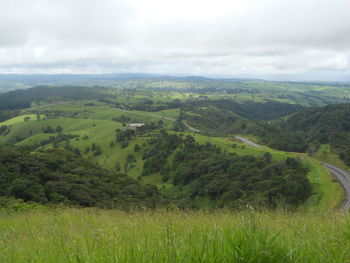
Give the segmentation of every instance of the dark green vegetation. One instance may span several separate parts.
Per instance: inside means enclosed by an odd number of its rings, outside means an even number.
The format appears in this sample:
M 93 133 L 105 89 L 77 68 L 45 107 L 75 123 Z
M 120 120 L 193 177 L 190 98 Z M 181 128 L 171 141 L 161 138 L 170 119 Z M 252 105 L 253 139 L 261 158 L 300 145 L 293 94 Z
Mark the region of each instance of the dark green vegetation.
M 259 102 L 249 101 L 242 103 L 235 102 L 234 100 L 220 99 L 219 100 L 207 101 L 190 101 L 186 103 L 182 106 L 183 110 L 187 111 L 191 111 L 197 114 L 204 115 L 209 114 L 214 109 L 224 112 L 235 114 L 241 117 L 241 118 L 258 121 L 261 120 L 270 120 L 277 119 L 284 116 L 297 111 L 303 109 L 302 105 L 285 103 L 274 101 Z
M 197 143 L 193 137 L 189 136 L 182 138 L 174 134 L 169 135 L 163 131 L 158 138 L 150 141 L 152 147 L 144 153 L 143 159 L 145 159 L 143 172 L 143 176 L 159 172 L 163 177 L 163 181 L 171 181 L 176 188 L 182 189 L 182 206 L 188 206 L 201 197 L 217 201 L 216 206 L 225 207 L 237 207 L 248 204 L 255 206 L 269 206 L 274 207 L 278 204 L 296 205 L 305 201 L 311 194 L 311 186 L 306 177 L 307 171 L 297 159 L 289 158 L 279 163 L 271 161 L 271 154 L 267 153 L 258 157 L 224 153 L 216 146 L 209 143 L 202 145 Z M 168 161 L 168 157 L 175 152 L 171 162 Z
M 0 110 L 8 110 L 28 108 L 34 104 L 42 102 L 51 103 L 55 102 L 75 100 L 94 99 L 101 99 L 107 97 L 101 91 L 96 89 L 84 87 L 78 87 L 66 86 L 64 87 L 54 87 L 50 88 L 46 87 L 37 87 L 29 89 L 23 90 L 16 90 L 1 94 L 0 97 Z
M 0 122 L 4 121 L 8 119 L 10 119 L 19 115 L 20 115 L 20 111 L 18 110 L 0 110 Z
M 350 104 L 340 104 L 338 105 L 330 105 L 323 107 L 315 107 L 300 111 L 292 115 L 284 121 L 277 122 L 273 124 L 268 124 L 262 125 L 262 129 L 257 130 L 256 134 L 261 138 L 261 142 L 269 145 L 274 148 L 286 151 L 293 151 L 313 153 L 317 152 L 322 144 L 329 144 L 346 164 L 350 166 Z
M 27 201 L 32 201 L 42 203 L 57 203 L 76 204 L 84 206 L 120 207 L 137 206 L 155 206 L 164 203 L 173 203 L 182 207 L 201 208 L 209 205 L 213 207 L 239 207 L 245 205 L 276 207 L 278 205 L 288 205 L 295 206 L 305 201 L 311 194 L 311 186 L 306 177 L 307 171 L 297 159 L 289 158 L 280 162 L 273 162 L 270 154 L 266 153 L 262 156 L 258 157 L 224 153 L 216 146 L 209 143 L 202 145 L 197 143 L 193 137 L 189 136 L 183 137 L 161 131 L 159 135 L 147 141 L 145 145 L 141 147 L 136 143 L 133 151 L 142 154 L 143 164 L 142 177 L 160 173 L 163 182 L 170 182 L 174 187 L 170 194 L 165 190 L 161 195 L 155 186 L 145 185 L 124 174 L 120 174 L 121 167 L 115 167 L 116 172 L 107 171 L 81 157 L 81 150 L 66 143 L 77 137 L 59 133 L 55 136 L 50 136 L 49 139 L 33 145 L 34 149 L 41 149 L 44 145 L 52 144 L 54 149 L 45 151 L 39 150 L 34 153 L 17 148 L 7 147 L 3 148 L 0 154 L 1 169 L 0 170 L 1 186 L 0 197 L 13 197 Z M 122 143 L 131 139 L 137 134 L 131 130 L 121 131 L 117 130 L 117 142 Z M 126 157 L 123 170 L 127 172 L 136 165 L 137 161 L 134 154 L 129 153 Z M 94 143 L 83 154 L 91 152 L 94 157 L 101 155 L 102 151 L 100 146 Z M 208 201 L 212 204 L 206 204 L 204 200 Z M 60 144 L 66 150 L 61 150 Z
M 8 198 L 12 197 L 26 201 L 31 201 L 43 204 L 50 203 L 63 203 L 67 205 L 95 206 L 104 207 L 140 207 L 142 206 L 153 207 L 160 202 L 160 194 L 155 186 L 144 185 L 122 173 L 112 173 L 70 152 L 59 149 L 32 153 L 28 150 L 17 148 L 5 147 L 0 150 L 0 196 Z

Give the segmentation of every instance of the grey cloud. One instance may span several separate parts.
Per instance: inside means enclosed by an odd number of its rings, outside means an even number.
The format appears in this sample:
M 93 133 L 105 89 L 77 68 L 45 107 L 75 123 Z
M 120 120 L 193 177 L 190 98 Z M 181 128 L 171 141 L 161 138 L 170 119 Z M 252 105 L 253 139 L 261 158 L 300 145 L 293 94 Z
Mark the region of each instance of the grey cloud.
M 195 1 L 198 5 L 190 5 L 183 1 L 178 2 L 169 1 L 170 7 L 163 1 L 151 0 L 146 3 L 141 0 L 120 1 L 106 0 L 95 1 L 81 0 L 35 0 L 31 1 L 21 0 L 3 1 L 0 16 L 0 72 L 49 73 L 85 73 L 136 72 L 197 74 L 206 75 L 249 75 L 298 74 L 303 75 L 318 76 L 317 72 L 341 72 L 345 74 L 350 72 L 350 22 L 348 16 L 350 2 L 343 0 L 236 0 L 238 6 L 231 4 L 235 1 L 217 0 L 218 14 L 211 15 L 210 9 L 205 12 L 200 9 L 208 3 L 212 5 L 213 1 Z M 171 9 L 179 5 L 177 10 Z

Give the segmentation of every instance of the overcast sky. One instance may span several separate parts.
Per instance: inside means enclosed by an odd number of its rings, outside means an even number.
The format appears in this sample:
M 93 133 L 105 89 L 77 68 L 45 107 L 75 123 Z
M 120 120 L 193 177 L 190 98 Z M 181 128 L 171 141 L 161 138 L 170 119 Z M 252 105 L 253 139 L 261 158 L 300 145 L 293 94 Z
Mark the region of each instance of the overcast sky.
M 116 73 L 137 72 L 213 76 L 256 77 L 282 79 L 297 79 L 350 80 L 350 0 L 171 0 L 0 0 L 0 73 Z

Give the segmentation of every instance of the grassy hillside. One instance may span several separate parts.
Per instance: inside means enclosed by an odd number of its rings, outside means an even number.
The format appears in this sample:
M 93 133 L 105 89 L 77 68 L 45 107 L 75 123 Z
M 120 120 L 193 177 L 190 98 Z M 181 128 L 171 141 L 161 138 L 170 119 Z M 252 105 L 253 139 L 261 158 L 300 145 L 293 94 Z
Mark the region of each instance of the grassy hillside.
M 0 262 L 142 262 L 258 262 L 291 263 L 349 262 L 350 255 L 349 244 L 349 228 L 350 220 L 348 215 L 335 213 L 323 214 L 272 212 L 264 211 L 260 212 L 190 211 L 164 211 L 122 212 L 113 210 L 77 209 L 39 209 L 26 212 L 9 213 L 5 211 L 0 212 L 0 227 L 3 242 L 0 242 Z
M 1 125 L 12 125 L 18 123 L 24 122 L 24 118 L 29 118 L 29 120 L 34 120 L 36 119 L 36 115 L 34 114 L 24 114 L 26 115 L 21 115 L 17 117 L 9 119 L 9 120 L 2 122 L 0 122 Z
M 167 112 L 162 115 L 155 115 L 154 113 L 140 112 L 136 111 L 131 113 L 100 107 L 94 107 L 88 115 L 101 118 L 99 119 L 62 118 L 34 120 L 24 121 L 24 115 L 8 121 L 11 132 L 5 136 L 0 136 L 0 143 L 7 143 L 19 140 L 16 145 L 23 146 L 32 146 L 37 144 L 38 149 L 47 149 L 53 147 L 53 142 L 40 147 L 39 143 L 57 135 L 45 133 L 42 131 L 49 126 L 55 129 L 58 126 L 62 127 L 62 133 L 71 135 L 76 137 L 69 140 L 69 146 L 74 149 L 78 149 L 82 156 L 98 163 L 103 167 L 114 170 L 118 164 L 123 172 L 126 162 L 127 156 L 131 154 L 135 156 L 136 161 L 132 166 L 127 169 L 127 173 L 134 178 L 139 178 L 145 183 L 154 184 L 161 188 L 165 187 L 166 189 L 172 186 L 169 182 L 164 182 L 161 175 L 157 173 L 147 176 L 141 176 L 143 169 L 144 161 L 142 157 L 147 148 L 147 141 L 153 137 L 147 134 L 138 136 L 129 141 L 128 147 L 123 147 L 120 143 L 115 141 L 116 135 L 116 129 L 122 129 L 122 123 L 110 120 L 111 116 L 130 116 L 136 120 L 140 118 L 145 121 L 154 120 L 160 120 L 166 114 L 171 114 L 176 113 L 173 111 Z M 308 177 L 311 183 L 313 191 L 313 195 L 307 203 L 309 209 L 321 211 L 331 208 L 337 207 L 343 198 L 343 194 L 342 189 L 325 168 L 311 159 L 305 156 L 300 156 L 305 166 L 309 168 Z M 266 151 L 270 153 L 274 161 L 281 161 L 289 157 L 295 157 L 296 154 L 273 150 L 266 147 L 260 149 L 247 146 L 236 140 L 231 138 L 210 137 L 198 134 L 188 133 L 178 133 L 184 136 L 191 135 L 200 143 L 203 144 L 210 142 L 218 146 L 224 151 L 228 153 L 234 153 L 240 156 L 248 155 L 257 156 L 262 156 Z M 55 107 L 68 109 L 68 107 L 75 111 L 84 111 L 86 107 L 60 105 Z M 92 148 L 93 143 L 101 148 L 101 153 L 96 155 Z M 142 150 L 137 152 L 134 149 L 136 144 L 140 146 Z M 60 142 L 60 146 L 65 146 L 67 142 Z M 89 149 L 88 153 L 86 150 L 87 146 Z M 173 159 L 170 155 L 169 160 Z
M 239 108 L 237 103 L 233 104 L 226 100 L 224 106 L 219 103 L 222 99 L 219 95 L 211 93 L 207 94 L 214 104 L 216 109 L 201 104 L 201 100 L 206 103 L 207 99 L 198 94 L 184 96 L 180 95 L 178 91 L 160 92 L 151 91 L 147 92 L 139 89 L 114 91 L 105 89 L 105 94 L 110 93 L 111 97 L 106 100 L 83 100 L 65 102 L 60 104 L 49 104 L 42 106 L 35 105 L 23 111 L 26 115 L 14 118 L 0 124 L 7 127 L 0 137 L 0 144 L 15 144 L 19 146 L 28 146 L 37 150 L 55 147 L 65 147 L 95 162 L 108 169 L 126 172 L 132 177 L 145 183 L 154 184 L 165 191 L 173 187 L 170 181 L 165 180 L 159 171 L 146 176 L 142 176 L 145 162 L 144 155 L 149 149 L 149 140 L 159 133 L 159 129 L 135 136 L 124 144 L 116 141 L 116 130 L 124 130 L 124 125 L 135 122 L 139 123 L 162 122 L 161 128 L 174 133 L 171 129 L 176 119 L 186 116 L 191 118 L 186 121 L 203 116 L 195 124 L 205 125 L 197 128 L 215 132 L 222 131 L 230 136 L 234 132 L 246 132 L 257 127 L 253 122 L 242 119 L 234 112 L 237 108 L 244 112 L 252 108 L 249 103 L 243 108 Z M 248 155 L 257 157 L 262 156 L 267 152 L 271 154 L 273 161 L 280 162 L 289 157 L 298 157 L 309 170 L 307 175 L 312 186 L 313 194 L 306 204 L 311 210 L 325 210 L 336 207 L 340 204 L 343 197 L 343 190 L 325 168 L 312 159 L 303 155 L 273 150 L 269 148 L 256 149 L 243 144 L 229 137 L 212 137 L 185 132 L 176 132 L 184 137 L 191 134 L 199 144 L 212 143 L 220 147 L 224 152 L 236 154 L 240 156 Z M 183 114 L 184 108 L 170 108 L 153 112 L 152 106 L 177 104 L 179 98 L 186 101 L 191 101 L 195 96 L 198 101 L 198 112 L 191 110 Z M 270 104 L 259 104 L 266 112 L 267 116 L 280 107 L 285 108 L 284 104 L 274 103 Z M 125 109 L 124 105 L 130 104 L 128 108 L 144 107 L 152 111 Z M 166 157 L 168 162 L 172 164 L 175 152 Z M 132 155 L 134 161 L 130 164 L 127 159 Z M 40 120 L 36 120 L 36 114 L 40 114 Z M 61 133 L 68 137 L 57 136 Z M 214 127 L 205 126 L 211 123 Z M 232 113 L 226 113 L 234 108 Z M 136 151 L 136 146 L 142 150 Z M 224 124 L 218 128 L 219 123 Z M 25 121 L 25 116 L 30 118 Z M 286 111 L 290 109 L 288 105 Z

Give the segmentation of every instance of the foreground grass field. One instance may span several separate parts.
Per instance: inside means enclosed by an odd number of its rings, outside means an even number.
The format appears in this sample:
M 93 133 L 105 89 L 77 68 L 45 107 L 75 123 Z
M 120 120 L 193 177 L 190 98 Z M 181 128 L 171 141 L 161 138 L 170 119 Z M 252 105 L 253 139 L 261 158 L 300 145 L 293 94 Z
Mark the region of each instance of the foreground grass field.
M 324 214 L 272 212 L 247 212 L 203 211 L 191 212 L 169 211 L 124 212 L 112 210 L 107 211 L 91 209 L 40 209 L 23 212 L 0 211 L 0 262 L 343 262 L 350 262 L 350 219 L 348 214 Z

